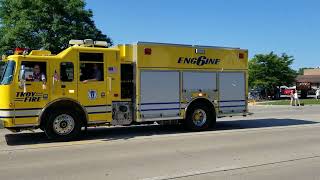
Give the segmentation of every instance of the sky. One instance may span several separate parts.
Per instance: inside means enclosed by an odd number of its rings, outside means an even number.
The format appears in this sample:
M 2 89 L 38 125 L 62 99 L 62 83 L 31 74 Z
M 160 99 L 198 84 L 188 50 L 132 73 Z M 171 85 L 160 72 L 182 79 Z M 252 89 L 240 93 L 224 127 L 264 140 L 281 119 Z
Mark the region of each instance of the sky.
M 159 42 L 184 44 L 237 47 L 249 50 L 250 58 L 259 53 L 268 53 L 272 51 L 278 54 L 285 53 L 294 56 L 295 60 L 292 67 L 295 69 L 302 67 L 320 67 L 320 0 L 123 0 L 119 1 L 115 0 L 86 0 L 87 4 L 87 8 L 93 10 L 95 25 L 111 38 L 115 44 L 133 43 L 139 41 Z

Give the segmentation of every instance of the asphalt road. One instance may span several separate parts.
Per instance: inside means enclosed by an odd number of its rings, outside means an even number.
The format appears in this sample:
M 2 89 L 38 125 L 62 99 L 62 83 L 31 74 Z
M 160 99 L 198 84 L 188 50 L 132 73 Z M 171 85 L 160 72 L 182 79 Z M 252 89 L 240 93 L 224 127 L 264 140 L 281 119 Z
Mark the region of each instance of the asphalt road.
M 13 134 L 5 130 L 0 130 L 0 179 L 88 179 L 146 179 L 150 180 L 165 179 L 263 179 L 320 179 L 320 106 L 293 107 L 277 106 L 251 107 L 251 110 L 255 114 L 249 117 L 239 117 L 219 119 L 216 129 L 204 132 L 187 132 L 180 127 L 174 126 L 159 126 L 155 125 L 142 127 L 104 128 L 90 129 L 84 140 L 71 142 L 48 142 L 42 132 Z

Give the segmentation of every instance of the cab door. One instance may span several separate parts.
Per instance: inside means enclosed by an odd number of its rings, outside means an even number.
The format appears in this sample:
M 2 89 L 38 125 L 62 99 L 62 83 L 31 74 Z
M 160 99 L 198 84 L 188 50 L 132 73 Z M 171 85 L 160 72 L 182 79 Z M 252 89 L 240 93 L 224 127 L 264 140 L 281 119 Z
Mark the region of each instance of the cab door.
M 106 62 L 104 53 L 100 52 L 96 53 L 88 52 L 80 52 L 78 57 L 79 61 L 79 66 L 78 89 L 78 99 L 82 105 L 86 108 L 89 118 L 89 123 L 106 122 L 107 113 L 110 112 L 109 108 L 106 103 L 107 101 L 106 92 L 107 82 L 107 78 L 105 78 L 106 72 L 106 66 L 105 62 Z
M 43 108 L 49 101 L 49 94 L 50 84 L 48 84 L 48 77 L 49 63 L 45 60 L 26 60 L 22 61 L 19 67 L 24 67 L 25 73 L 26 82 L 25 83 L 25 87 L 23 87 L 19 84 L 20 82 L 16 84 L 16 89 L 14 101 L 14 125 L 38 124 L 38 116 Z
M 77 77 L 77 71 L 75 71 L 76 65 L 74 62 L 67 59 L 61 59 L 63 60 L 58 59 L 60 60 L 55 60 L 55 61 L 52 68 L 51 69 L 49 82 L 52 86 L 50 94 L 51 93 L 52 95 L 51 100 L 67 98 L 70 99 L 77 100 L 78 96 L 77 95 L 77 82 L 75 77 Z

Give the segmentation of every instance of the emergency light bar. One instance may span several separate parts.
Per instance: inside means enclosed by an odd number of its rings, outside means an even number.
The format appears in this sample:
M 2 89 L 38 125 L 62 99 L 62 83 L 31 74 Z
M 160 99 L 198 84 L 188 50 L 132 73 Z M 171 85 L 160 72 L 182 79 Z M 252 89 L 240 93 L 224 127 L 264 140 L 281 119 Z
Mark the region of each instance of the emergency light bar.
M 87 39 L 83 40 L 71 40 L 69 41 L 69 45 L 84 46 L 93 46 L 106 47 L 108 46 L 108 42 L 104 41 L 94 41 L 91 39 Z

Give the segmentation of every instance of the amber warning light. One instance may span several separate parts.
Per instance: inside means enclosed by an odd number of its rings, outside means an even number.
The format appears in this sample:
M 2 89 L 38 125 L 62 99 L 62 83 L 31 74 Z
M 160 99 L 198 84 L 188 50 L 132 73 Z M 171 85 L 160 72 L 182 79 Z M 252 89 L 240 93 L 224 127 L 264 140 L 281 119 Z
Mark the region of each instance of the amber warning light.
M 152 53 L 152 49 L 150 48 L 145 48 L 144 50 L 144 54 L 147 55 L 151 55 Z

